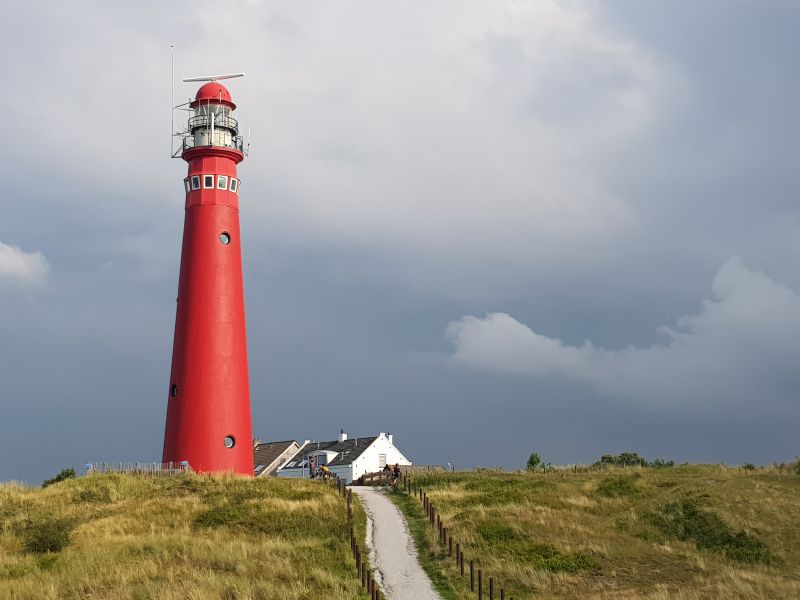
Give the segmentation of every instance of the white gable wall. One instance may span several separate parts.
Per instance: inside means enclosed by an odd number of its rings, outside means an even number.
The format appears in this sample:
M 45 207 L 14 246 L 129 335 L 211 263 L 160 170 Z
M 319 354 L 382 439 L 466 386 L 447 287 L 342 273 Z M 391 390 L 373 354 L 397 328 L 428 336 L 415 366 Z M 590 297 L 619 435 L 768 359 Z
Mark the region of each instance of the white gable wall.
M 386 463 L 391 465 L 398 464 L 402 466 L 410 466 L 412 463 L 395 447 L 393 443 L 385 433 L 381 432 L 374 442 L 353 462 L 352 479 L 357 479 L 365 474 L 379 471 L 383 468 L 380 464 L 380 455 L 384 454 L 386 458 Z

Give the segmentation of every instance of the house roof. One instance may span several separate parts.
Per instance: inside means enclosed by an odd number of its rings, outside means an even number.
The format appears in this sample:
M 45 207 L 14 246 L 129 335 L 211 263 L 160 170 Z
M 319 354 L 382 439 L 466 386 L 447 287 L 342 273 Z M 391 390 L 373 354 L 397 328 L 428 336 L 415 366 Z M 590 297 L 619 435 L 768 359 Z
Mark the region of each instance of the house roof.
M 261 465 L 269 466 L 274 462 L 288 449 L 294 444 L 296 444 L 296 440 L 285 440 L 287 441 L 270 442 L 257 444 L 254 449 L 254 463 L 256 470 Z
M 303 459 L 308 455 L 312 454 L 318 451 L 337 452 L 336 456 L 326 464 L 329 466 L 334 466 L 349 465 L 361 455 L 377 438 L 377 436 L 371 436 L 369 437 L 352 438 L 342 441 L 338 441 L 310 442 L 299 450 L 292 458 L 287 461 L 287 465 L 295 461 Z M 299 466 L 289 467 L 284 465 L 281 470 L 305 468 Z

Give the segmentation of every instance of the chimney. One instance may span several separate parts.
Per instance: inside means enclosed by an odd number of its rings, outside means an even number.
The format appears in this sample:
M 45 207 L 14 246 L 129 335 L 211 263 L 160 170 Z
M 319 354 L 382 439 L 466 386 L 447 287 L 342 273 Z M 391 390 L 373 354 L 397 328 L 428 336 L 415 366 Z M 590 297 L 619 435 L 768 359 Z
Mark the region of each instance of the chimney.
M 387 437 L 390 444 L 393 444 L 393 434 L 389 433 Z
M 347 440 L 348 438 L 347 434 L 345 433 L 343 429 L 341 429 L 339 436 L 339 442 L 343 442 Z

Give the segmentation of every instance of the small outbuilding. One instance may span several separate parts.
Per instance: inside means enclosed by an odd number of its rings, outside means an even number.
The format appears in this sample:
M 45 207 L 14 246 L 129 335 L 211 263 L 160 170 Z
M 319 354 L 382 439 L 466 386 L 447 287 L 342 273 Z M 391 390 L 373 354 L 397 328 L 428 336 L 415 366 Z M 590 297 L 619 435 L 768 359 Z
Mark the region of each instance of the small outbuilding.
M 380 471 L 387 465 L 411 466 L 412 464 L 394 444 L 393 434 L 380 433 L 376 436 L 360 437 L 351 438 L 342 430 L 337 440 L 320 442 L 307 440 L 288 461 L 277 470 L 277 477 L 288 477 L 305 478 L 310 477 L 310 464 L 318 468 L 324 466 L 348 484 L 365 474 Z

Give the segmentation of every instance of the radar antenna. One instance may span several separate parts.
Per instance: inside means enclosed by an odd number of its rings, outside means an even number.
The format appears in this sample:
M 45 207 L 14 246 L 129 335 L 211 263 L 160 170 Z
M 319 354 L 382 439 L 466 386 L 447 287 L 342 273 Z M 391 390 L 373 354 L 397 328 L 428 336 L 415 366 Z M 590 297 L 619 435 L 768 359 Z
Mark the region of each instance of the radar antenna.
M 182 79 L 183 82 L 196 82 L 211 81 L 211 82 L 219 80 L 230 79 L 244 76 L 244 73 L 229 73 L 231 74 L 226 74 L 206 76 L 191 77 Z

